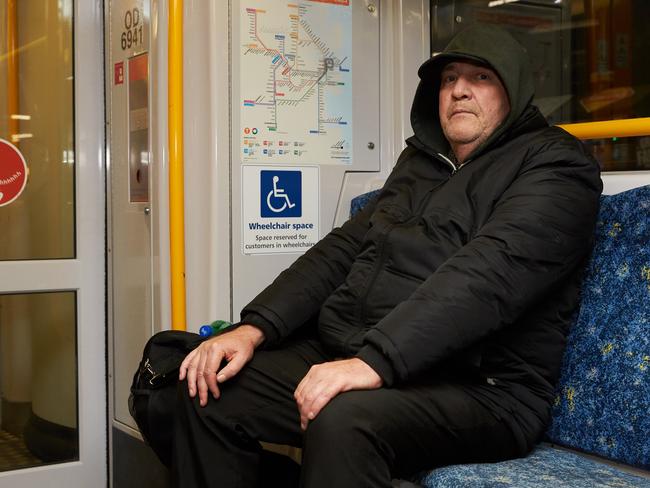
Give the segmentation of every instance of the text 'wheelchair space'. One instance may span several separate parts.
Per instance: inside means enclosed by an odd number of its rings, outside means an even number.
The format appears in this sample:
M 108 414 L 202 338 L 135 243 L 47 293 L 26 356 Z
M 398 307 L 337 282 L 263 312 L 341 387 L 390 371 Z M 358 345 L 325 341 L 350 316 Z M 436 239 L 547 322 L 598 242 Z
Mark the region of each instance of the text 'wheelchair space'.
M 319 240 L 319 167 L 276 167 L 249 165 L 243 165 L 242 170 L 242 208 L 243 212 L 242 241 L 242 254 L 287 253 L 304 252 Z

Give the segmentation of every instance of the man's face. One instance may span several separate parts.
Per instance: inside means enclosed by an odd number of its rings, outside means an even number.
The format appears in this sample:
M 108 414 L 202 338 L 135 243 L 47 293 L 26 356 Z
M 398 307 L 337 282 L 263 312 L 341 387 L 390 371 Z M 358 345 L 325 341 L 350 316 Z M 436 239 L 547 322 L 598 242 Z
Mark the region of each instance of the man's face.
M 498 75 L 488 67 L 468 62 L 456 61 L 448 64 L 442 71 L 439 98 L 439 113 L 441 125 L 444 133 L 455 152 L 457 147 L 470 144 L 473 150 L 488 138 L 503 121 L 509 112 L 510 108 L 509 100 L 505 89 Z

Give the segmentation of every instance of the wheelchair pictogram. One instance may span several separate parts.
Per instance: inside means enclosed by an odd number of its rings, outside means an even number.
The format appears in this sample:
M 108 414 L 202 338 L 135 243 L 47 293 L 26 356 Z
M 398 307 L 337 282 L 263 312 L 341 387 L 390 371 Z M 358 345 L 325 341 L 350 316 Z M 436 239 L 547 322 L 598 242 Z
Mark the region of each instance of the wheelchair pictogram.
M 296 205 L 290 201 L 289 196 L 285 193 L 284 189 L 278 188 L 277 185 L 279 181 L 279 177 L 277 175 L 272 178 L 273 185 L 273 189 L 268 193 L 267 198 L 267 205 L 269 209 L 273 212 L 278 213 L 283 212 L 287 207 L 292 208 Z M 277 203 L 276 200 L 280 200 L 282 203 L 278 209 L 273 203 Z
M 266 171 L 261 171 L 261 217 L 300 217 L 302 214 L 301 204 L 302 198 L 301 171 Z

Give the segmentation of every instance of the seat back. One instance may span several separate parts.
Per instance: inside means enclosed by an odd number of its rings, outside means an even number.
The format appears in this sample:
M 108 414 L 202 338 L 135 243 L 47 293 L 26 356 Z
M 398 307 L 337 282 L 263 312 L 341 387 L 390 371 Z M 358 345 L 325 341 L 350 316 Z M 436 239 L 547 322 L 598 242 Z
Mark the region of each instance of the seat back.
M 371 199 L 378 195 L 381 189 L 377 189 L 360 195 L 356 197 L 351 200 L 350 217 L 354 217 Z
M 555 402 L 552 412 L 552 422 L 547 432 L 548 439 L 555 443 L 643 468 L 650 468 L 650 185 L 612 195 L 602 196 L 593 251 L 586 269 L 582 287 L 581 303 L 569 336 Z

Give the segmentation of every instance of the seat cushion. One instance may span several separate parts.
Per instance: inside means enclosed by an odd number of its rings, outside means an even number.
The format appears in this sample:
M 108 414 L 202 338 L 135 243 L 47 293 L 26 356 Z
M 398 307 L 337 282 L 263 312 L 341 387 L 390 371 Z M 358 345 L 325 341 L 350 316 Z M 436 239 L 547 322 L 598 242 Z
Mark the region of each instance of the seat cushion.
M 584 278 L 580 308 L 574 325 L 570 332 L 555 403 L 552 414 L 553 419 L 546 435 L 552 442 L 647 469 L 650 465 L 650 185 L 614 195 L 602 197 L 596 232 L 595 246 Z
M 444 467 L 432 471 L 422 478 L 420 482 L 425 488 L 495 488 L 499 487 L 534 488 L 556 488 L 560 487 L 583 488 L 605 487 L 628 488 L 650 488 L 650 478 L 634 475 L 571 452 L 546 445 L 541 445 L 526 458 L 495 463 L 458 465 Z

